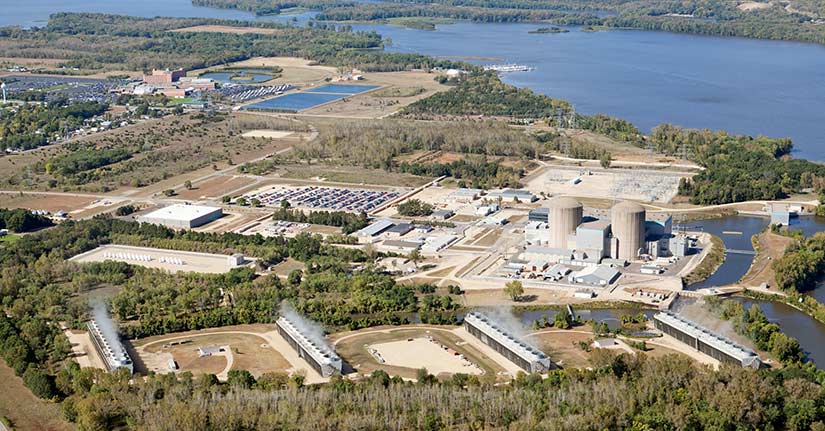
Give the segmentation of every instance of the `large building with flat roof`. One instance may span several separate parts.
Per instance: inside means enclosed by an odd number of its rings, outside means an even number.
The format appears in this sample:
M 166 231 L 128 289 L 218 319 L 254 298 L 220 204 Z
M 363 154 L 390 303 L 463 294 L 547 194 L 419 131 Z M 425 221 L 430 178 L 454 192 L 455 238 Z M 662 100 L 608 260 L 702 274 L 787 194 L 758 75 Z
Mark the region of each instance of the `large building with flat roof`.
M 742 346 L 695 323 L 670 312 L 663 312 L 654 315 L 653 320 L 655 327 L 664 333 L 721 362 L 728 363 L 750 368 L 761 368 L 763 364 L 755 352 Z
M 471 312 L 465 316 L 464 323 L 466 330 L 485 344 L 521 368 L 530 373 L 544 373 L 556 367 L 547 355 L 536 348 L 516 338 L 491 319 L 478 312 Z
M 138 221 L 144 223 L 158 224 L 177 229 L 189 229 L 197 227 L 218 219 L 223 216 L 222 208 L 196 205 L 175 204 L 151 212 L 145 215 L 138 217 Z

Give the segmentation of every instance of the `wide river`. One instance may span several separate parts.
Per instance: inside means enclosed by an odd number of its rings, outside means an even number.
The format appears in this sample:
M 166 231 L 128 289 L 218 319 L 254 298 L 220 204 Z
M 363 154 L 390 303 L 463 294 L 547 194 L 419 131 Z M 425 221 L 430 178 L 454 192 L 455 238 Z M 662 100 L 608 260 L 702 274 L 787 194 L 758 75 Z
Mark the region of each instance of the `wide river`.
M 590 33 L 574 28 L 564 34 L 529 34 L 536 24 L 503 24 L 457 23 L 438 26 L 436 31 L 407 29 L 386 25 L 355 25 L 356 29 L 375 30 L 394 42 L 386 49 L 396 52 L 414 52 L 436 56 L 485 57 L 532 66 L 534 71 L 512 73 L 505 76 L 505 81 L 572 102 L 578 111 L 586 114 L 605 113 L 632 121 L 645 132 L 663 121 L 694 128 L 722 129 L 737 133 L 793 138 L 796 145 L 796 156 L 825 161 L 825 143 L 821 126 L 825 118 L 825 47 L 808 44 L 732 38 L 707 37 L 644 31 L 606 31 Z M 149 17 L 158 15 L 277 21 L 296 19 L 301 24 L 314 15 L 311 11 L 296 16 L 258 17 L 246 12 L 192 6 L 190 0 L 32 0 L 24 2 L 6 2 L 0 15 L 0 25 L 43 26 L 51 13 L 63 11 L 115 13 Z

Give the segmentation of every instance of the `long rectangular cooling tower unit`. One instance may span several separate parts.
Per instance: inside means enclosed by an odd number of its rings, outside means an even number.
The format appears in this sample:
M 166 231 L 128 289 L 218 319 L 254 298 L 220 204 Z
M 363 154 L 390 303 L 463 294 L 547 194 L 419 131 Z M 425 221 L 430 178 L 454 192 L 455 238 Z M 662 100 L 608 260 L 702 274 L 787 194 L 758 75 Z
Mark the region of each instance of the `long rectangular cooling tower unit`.
M 656 328 L 699 351 L 722 362 L 731 363 L 744 367 L 761 368 L 763 365 L 756 353 L 728 339 L 677 315 L 670 312 L 663 312 L 654 315 L 653 320 Z
M 503 329 L 486 316 L 478 312 L 471 312 L 464 317 L 464 324 L 468 332 L 521 368 L 530 373 L 544 373 L 556 367 L 547 355 L 534 347 L 518 339 Z
M 323 377 L 329 377 L 336 373 L 342 374 L 342 360 L 333 350 L 326 345 L 311 340 L 304 335 L 295 323 L 284 317 L 280 317 L 276 322 L 279 332 L 297 352 L 299 356 L 305 360 Z
M 120 368 L 124 368 L 128 370 L 130 374 L 134 372 L 133 363 L 126 350 L 118 339 L 110 339 L 110 337 L 106 337 L 95 320 L 90 320 L 87 325 L 94 346 L 98 353 L 102 358 L 106 367 L 109 372 L 113 372 Z

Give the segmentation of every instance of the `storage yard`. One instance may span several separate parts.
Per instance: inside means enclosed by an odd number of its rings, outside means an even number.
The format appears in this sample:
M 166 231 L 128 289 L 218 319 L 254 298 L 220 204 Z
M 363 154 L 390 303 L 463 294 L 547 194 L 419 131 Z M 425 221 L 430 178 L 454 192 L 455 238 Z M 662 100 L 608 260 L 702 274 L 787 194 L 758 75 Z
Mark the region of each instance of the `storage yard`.
M 253 264 L 253 260 L 240 257 L 212 254 L 142 247 L 138 247 L 119 245 L 104 245 L 73 257 L 69 260 L 78 263 L 101 262 L 109 260 L 123 262 L 144 267 L 162 269 L 172 272 L 192 272 L 218 274 L 228 272 L 232 269 L 241 266 Z
M 691 174 L 665 171 L 651 171 L 627 169 L 608 169 L 584 168 L 552 165 L 545 168 L 543 172 L 533 176 L 526 183 L 526 189 L 537 192 L 542 191 L 551 195 L 579 196 L 591 198 L 626 199 L 648 202 L 668 203 L 677 195 L 679 180 L 684 177 L 689 177 Z

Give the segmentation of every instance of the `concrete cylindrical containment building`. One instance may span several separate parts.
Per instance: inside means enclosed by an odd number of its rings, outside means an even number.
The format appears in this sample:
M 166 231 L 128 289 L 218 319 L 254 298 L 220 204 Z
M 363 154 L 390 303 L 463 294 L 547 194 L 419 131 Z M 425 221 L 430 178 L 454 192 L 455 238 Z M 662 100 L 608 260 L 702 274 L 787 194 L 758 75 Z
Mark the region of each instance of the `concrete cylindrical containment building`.
M 628 201 L 624 201 L 613 206 L 611 210 L 611 215 L 612 233 L 618 244 L 618 252 L 616 258 L 629 260 L 637 258 L 639 254 L 639 250 L 644 247 L 645 233 L 645 219 L 646 211 L 641 205 Z
M 582 223 L 583 209 L 582 204 L 574 199 L 566 197 L 559 197 L 550 201 L 548 206 L 549 210 L 548 219 L 550 226 L 550 239 L 549 243 L 550 247 L 559 248 L 568 248 L 568 239 L 570 235 L 575 234 L 577 227 Z

